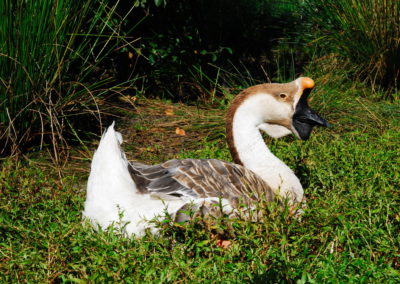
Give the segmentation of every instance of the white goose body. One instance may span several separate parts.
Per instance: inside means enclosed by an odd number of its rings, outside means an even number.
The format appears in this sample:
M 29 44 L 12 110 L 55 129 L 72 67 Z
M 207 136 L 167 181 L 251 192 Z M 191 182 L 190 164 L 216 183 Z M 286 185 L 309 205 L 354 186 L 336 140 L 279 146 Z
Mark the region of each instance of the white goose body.
M 292 170 L 273 154 L 266 146 L 260 132 L 262 130 L 272 137 L 277 138 L 293 133 L 300 138 L 307 139 L 314 125 L 329 125 L 325 121 L 308 108 L 305 96 L 301 99 L 304 90 L 311 90 L 315 83 L 309 78 L 300 78 L 290 83 L 284 84 L 264 84 L 248 88 L 236 97 L 227 113 L 227 142 L 236 164 L 213 159 L 205 160 L 189 159 L 168 161 L 162 164 L 151 166 L 138 163 L 129 163 L 120 147 L 122 140 L 121 134 L 114 130 L 114 125 L 110 126 L 104 134 L 94 155 L 87 187 L 87 196 L 83 216 L 87 218 L 95 225 L 99 225 L 104 229 L 113 224 L 118 227 L 123 227 L 127 234 L 141 236 L 148 227 L 154 234 L 156 230 L 148 221 L 167 212 L 177 220 L 181 221 L 189 218 L 179 210 L 186 209 L 189 205 L 205 214 L 212 214 L 216 204 L 221 200 L 225 214 L 233 214 L 238 204 L 246 203 L 250 206 L 263 198 L 271 200 L 277 195 L 287 198 L 292 205 L 303 200 L 303 188 Z

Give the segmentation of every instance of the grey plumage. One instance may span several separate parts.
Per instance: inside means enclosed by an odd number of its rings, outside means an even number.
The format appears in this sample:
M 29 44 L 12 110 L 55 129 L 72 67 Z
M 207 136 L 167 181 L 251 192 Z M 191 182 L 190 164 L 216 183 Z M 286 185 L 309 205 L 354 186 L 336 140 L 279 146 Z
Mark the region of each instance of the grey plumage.
M 166 200 L 177 198 L 210 198 L 214 197 L 226 199 L 233 208 L 237 208 L 241 204 L 250 205 L 263 198 L 271 202 L 274 198 L 274 193 L 267 183 L 255 173 L 243 167 L 243 166 L 214 159 L 186 159 L 182 160 L 172 160 L 156 165 L 150 166 L 139 163 L 131 163 L 129 166 L 129 171 L 138 188 L 139 192 L 149 194 L 154 197 Z

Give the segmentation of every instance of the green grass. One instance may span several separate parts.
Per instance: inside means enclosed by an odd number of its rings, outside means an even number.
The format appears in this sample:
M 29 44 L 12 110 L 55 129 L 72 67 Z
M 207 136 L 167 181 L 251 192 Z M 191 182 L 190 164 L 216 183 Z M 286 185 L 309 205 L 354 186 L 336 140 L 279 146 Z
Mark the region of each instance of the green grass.
M 120 27 L 125 15 L 119 15 L 115 12 L 119 2 L 112 4 L 100 0 L 20 1 L 5 0 L 0 3 L 0 14 L 3 18 L 0 22 L 0 145 L 0 154 L 14 153 L 29 146 L 52 144 L 54 155 L 57 160 L 61 147 L 71 141 L 71 135 L 76 142 L 83 132 L 84 121 L 92 120 L 91 127 L 101 124 L 98 96 L 122 90 L 121 86 L 115 83 L 111 84 L 114 79 L 109 70 L 103 70 L 105 61 L 110 60 L 109 56 L 122 43 L 126 46 L 130 45 L 121 34 Z M 125 11 L 126 15 L 132 11 Z
M 370 0 L 361 1 L 353 0 L 305 0 L 300 6 L 305 25 L 296 36 L 300 38 L 305 38 L 308 45 L 317 45 L 317 54 L 324 56 L 334 53 L 343 64 L 351 62 L 353 71 L 351 77 L 368 81 L 373 89 L 385 88 L 389 90 L 385 95 L 391 97 L 391 91 L 399 88 L 400 76 L 400 28 L 398 21 L 400 14 L 400 1 Z
M 76 172 L 67 176 L 60 183 L 52 169 L 32 161 L 8 159 L 2 162 L 0 173 L 0 281 L 5 282 L 119 282 L 261 282 L 333 283 L 370 282 L 394 283 L 400 281 L 400 182 L 399 169 L 400 113 L 398 105 L 383 102 L 371 103 L 364 99 L 354 100 L 352 88 L 345 90 L 320 88 L 311 103 L 334 125 L 332 129 L 316 128 L 310 141 L 300 141 L 290 137 L 278 140 L 267 139 L 271 149 L 295 171 L 305 188 L 307 208 L 300 222 L 290 217 L 287 211 L 278 209 L 262 224 L 232 220 L 230 236 L 233 244 L 227 251 L 215 245 L 215 229 L 224 227 L 229 220 L 217 220 L 213 229 L 198 221 L 181 226 L 164 223 L 161 237 L 147 236 L 139 240 L 122 238 L 118 233 L 94 232 L 88 225 L 82 225 L 81 213 L 85 196 L 85 180 L 88 173 Z M 179 157 L 231 159 L 225 145 L 211 138 L 203 138 L 193 150 L 181 151 Z M 187 134 L 200 132 L 200 128 L 186 125 Z M 164 160 L 163 155 L 157 152 L 156 160 Z

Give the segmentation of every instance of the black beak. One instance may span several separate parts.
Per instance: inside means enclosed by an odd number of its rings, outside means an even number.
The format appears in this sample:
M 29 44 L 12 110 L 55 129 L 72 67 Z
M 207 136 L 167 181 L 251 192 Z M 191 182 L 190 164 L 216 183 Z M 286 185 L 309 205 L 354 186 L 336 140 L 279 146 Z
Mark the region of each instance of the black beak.
M 295 112 L 292 119 L 292 123 L 299 136 L 303 140 L 307 140 L 310 136 L 313 127 L 317 125 L 326 127 L 330 127 L 329 123 L 308 106 L 307 98 L 311 91 L 311 89 L 305 89 L 296 107 Z

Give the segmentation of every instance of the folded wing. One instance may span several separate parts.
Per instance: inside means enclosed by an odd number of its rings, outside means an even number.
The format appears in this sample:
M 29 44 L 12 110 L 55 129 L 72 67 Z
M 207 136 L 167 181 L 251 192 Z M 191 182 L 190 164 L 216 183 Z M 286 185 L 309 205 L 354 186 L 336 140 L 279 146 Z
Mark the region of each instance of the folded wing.
M 228 200 L 232 207 L 236 207 L 240 204 L 250 204 L 263 198 L 271 202 L 274 198 L 274 194 L 268 184 L 256 174 L 240 165 L 235 164 L 213 159 L 185 159 L 183 160 L 171 160 L 158 165 L 150 166 L 138 163 L 131 163 L 129 166 L 130 173 L 137 186 L 140 193 L 148 193 L 163 199 L 186 198 L 191 199 L 216 197 Z

